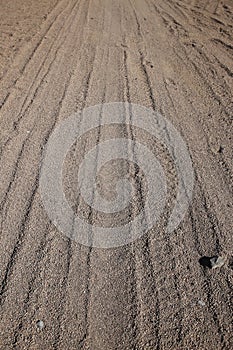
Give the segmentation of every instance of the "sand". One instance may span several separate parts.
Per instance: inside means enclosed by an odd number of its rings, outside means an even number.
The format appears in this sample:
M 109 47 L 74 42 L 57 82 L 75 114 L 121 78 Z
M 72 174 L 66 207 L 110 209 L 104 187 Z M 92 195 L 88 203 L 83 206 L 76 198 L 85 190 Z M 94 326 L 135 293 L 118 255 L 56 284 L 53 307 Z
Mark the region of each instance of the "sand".
M 233 277 L 232 264 L 232 146 L 233 2 L 229 0 L 216 1 L 200 0 L 77 0 L 43 1 L 29 0 L 9 2 L 0 0 L 0 78 L 0 240 L 1 244 L 0 267 L 0 349 L 47 350 L 51 349 L 130 350 L 137 349 L 192 350 L 233 349 L 231 301 Z M 179 132 L 186 144 L 192 161 L 195 180 L 192 202 L 179 226 L 170 234 L 166 233 L 163 220 L 141 237 L 130 244 L 108 249 L 85 246 L 63 234 L 50 220 L 44 206 L 39 188 L 40 168 L 44 148 L 56 126 L 78 110 L 109 102 L 129 102 L 159 111 Z M 88 135 L 84 143 L 74 145 L 64 164 L 64 188 L 69 201 L 74 208 L 77 203 L 76 176 L 80 152 L 85 152 L 93 141 L 96 145 L 107 132 L 101 130 Z M 165 151 L 157 148 L 162 165 L 168 168 L 168 188 L 176 184 L 170 159 Z M 225 262 L 221 268 L 211 269 L 200 264 L 199 259 L 205 257 L 222 256 Z M 119 130 L 109 128 L 108 137 L 117 138 Z M 133 140 L 138 136 L 126 129 L 126 135 Z M 172 190 L 166 207 L 172 204 Z M 149 145 L 157 151 L 156 142 Z

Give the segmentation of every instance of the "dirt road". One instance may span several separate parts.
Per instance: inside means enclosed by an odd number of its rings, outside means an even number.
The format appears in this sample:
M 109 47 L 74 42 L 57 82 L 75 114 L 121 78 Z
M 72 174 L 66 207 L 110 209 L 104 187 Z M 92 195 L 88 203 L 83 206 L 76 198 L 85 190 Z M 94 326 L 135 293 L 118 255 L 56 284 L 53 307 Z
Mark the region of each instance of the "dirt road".
M 1 33 L 0 48 L 1 75 L 0 106 L 0 239 L 1 243 L 0 266 L 0 350 L 17 349 L 88 349 L 95 350 L 126 349 L 202 350 L 233 349 L 231 300 L 233 279 L 232 236 L 232 141 L 233 15 L 233 2 L 229 0 L 116 0 L 41 0 L 31 0 L 8 2 L 0 0 Z M 44 147 L 56 126 L 75 112 L 94 105 L 120 101 L 133 103 L 157 110 L 171 122 L 182 136 L 188 148 L 194 169 L 195 183 L 192 202 L 182 222 L 172 234 L 165 233 L 163 220 L 138 240 L 118 248 L 104 249 L 84 246 L 62 234 L 50 220 L 43 205 L 39 189 L 40 168 Z M 68 155 L 64 167 L 64 186 L 67 198 L 73 207 L 77 207 L 76 178 L 80 154 L 105 137 L 106 131 L 100 130 L 89 135 L 83 143 L 74 145 Z M 223 268 L 212 270 L 198 264 L 202 256 L 223 255 L 227 259 Z M 168 172 L 168 187 L 176 186 L 172 168 Z M 159 157 L 165 167 L 171 163 L 162 149 Z M 117 130 L 107 130 L 107 136 L 117 137 Z M 126 134 L 133 140 L 136 136 L 127 129 Z M 156 151 L 156 144 L 150 143 L 152 150 Z M 172 202 L 172 192 L 167 206 Z

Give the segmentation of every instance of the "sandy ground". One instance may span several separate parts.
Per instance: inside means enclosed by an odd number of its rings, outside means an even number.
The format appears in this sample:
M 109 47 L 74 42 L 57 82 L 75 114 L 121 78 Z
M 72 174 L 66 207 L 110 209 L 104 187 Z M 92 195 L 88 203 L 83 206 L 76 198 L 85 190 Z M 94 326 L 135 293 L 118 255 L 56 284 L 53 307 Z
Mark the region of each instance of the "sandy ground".
M 6 1 L 0 0 L 0 74 L 1 78 L 0 103 L 0 212 L 1 251 L 0 258 L 0 350 L 17 349 L 89 349 L 93 350 L 138 349 L 190 350 L 233 349 L 231 296 L 233 279 L 232 240 L 232 136 L 233 20 L 233 2 L 229 0 L 58 0 L 24 0 Z M 180 226 L 170 235 L 165 233 L 162 223 L 133 243 L 114 249 L 100 249 L 83 246 L 67 238 L 51 223 L 44 208 L 39 191 L 39 172 L 43 149 L 56 125 L 76 111 L 97 103 L 127 101 L 158 110 L 172 122 L 187 143 L 195 173 L 195 186 L 192 204 Z M 75 205 L 75 180 L 71 170 L 76 168 L 76 157 L 80 152 L 77 144 L 69 154 L 66 165 L 65 186 L 70 201 Z M 211 270 L 198 264 L 202 256 L 222 255 L 228 259 L 221 269 Z M 89 135 L 89 141 L 99 142 L 99 135 Z M 37 320 L 43 321 L 45 327 L 39 331 Z M 82 151 L 89 147 L 84 143 Z

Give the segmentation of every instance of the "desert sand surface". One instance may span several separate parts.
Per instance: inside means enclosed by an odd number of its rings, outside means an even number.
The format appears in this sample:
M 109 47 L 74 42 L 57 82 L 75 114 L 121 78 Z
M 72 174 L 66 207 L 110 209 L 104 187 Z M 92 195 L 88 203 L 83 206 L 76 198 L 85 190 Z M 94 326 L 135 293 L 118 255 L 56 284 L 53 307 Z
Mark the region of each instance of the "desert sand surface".
M 0 0 L 0 238 L 1 247 L 0 262 L 0 350 L 16 349 L 39 350 L 61 349 L 108 350 L 213 350 L 233 348 L 232 309 L 233 262 L 232 251 L 232 182 L 233 0 L 22 0 L 6 1 Z M 171 160 L 166 152 L 150 140 L 145 140 L 154 151 L 167 171 L 167 185 L 171 190 L 162 219 L 140 238 L 131 243 L 109 249 L 83 245 L 63 234 L 51 221 L 44 207 L 39 187 L 41 164 L 43 153 L 50 136 L 59 124 L 71 115 L 88 107 L 113 102 L 128 102 L 156 110 L 168 119 L 179 132 L 186 144 L 191 158 L 195 180 L 191 204 L 179 225 L 170 235 L 165 231 L 166 214 L 172 204 L 176 182 Z M 64 163 L 64 191 L 72 207 L 77 209 L 79 198 L 77 194 L 77 171 L 80 155 L 103 139 L 117 137 L 123 131 L 112 127 L 104 130 L 100 128 L 87 135 L 84 141 L 73 145 Z M 225 258 L 223 267 L 214 269 L 200 264 L 200 258 L 219 256 Z M 126 138 L 133 140 L 141 135 L 126 127 Z M 141 190 L 138 201 L 143 204 L 145 192 Z M 118 223 L 111 215 L 107 227 Z M 138 170 L 130 168 L 132 178 L 138 175 Z M 107 178 L 117 173 L 113 163 L 112 168 Z

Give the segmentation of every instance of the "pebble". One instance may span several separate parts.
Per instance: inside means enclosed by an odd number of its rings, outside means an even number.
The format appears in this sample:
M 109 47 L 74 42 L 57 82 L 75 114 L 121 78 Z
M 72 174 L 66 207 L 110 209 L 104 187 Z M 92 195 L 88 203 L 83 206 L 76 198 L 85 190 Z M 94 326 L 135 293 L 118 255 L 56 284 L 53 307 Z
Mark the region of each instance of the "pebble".
M 45 326 L 43 321 L 42 320 L 38 320 L 36 323 L 36 325 L 39 331 L 40 330 L 41 332 L 41 329 L 42 331 Z
M 221 145 L 217 145 L 214 150 L 214 153 L 222 153 L 223 151 L 223 147 Z
M 210 259 L 211 268 L 213 269 L 222 267 L 225 263 L 225 259 L 223 257 L 219 256 L 220 257 L 215 256 L 211 258 Z
M 198 304 L 201 306 L 205 306 L 206 305 L 205 302 L 201 301 L 203 300 L 198 300 Z

